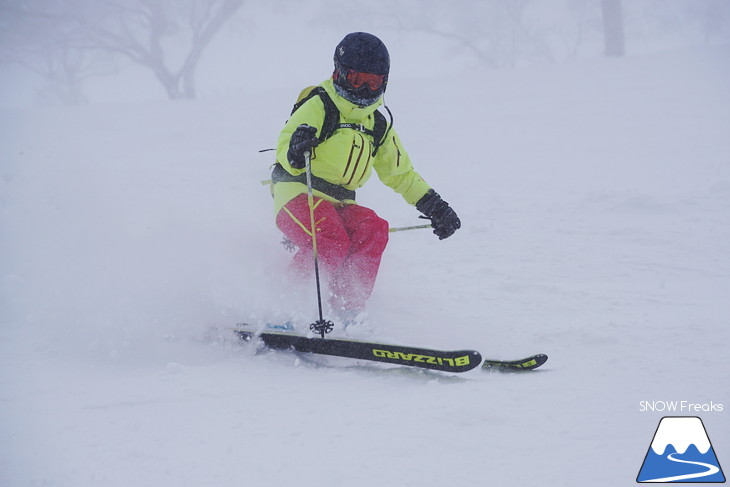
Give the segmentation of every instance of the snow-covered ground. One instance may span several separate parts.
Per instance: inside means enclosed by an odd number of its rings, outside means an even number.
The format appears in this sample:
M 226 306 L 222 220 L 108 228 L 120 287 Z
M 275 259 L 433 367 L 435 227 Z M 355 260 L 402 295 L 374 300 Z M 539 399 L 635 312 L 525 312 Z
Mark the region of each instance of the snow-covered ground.
M 417 169 L 457 209 L 464 227 L 449 240 L 439 241 L 428 230 L 393 234 L 369 308 L 369 323 L 360 335 L 383 341 L 443 348 L 476 348 L 486 356 L 514 358 L 541 351 L 551 356 L 542 370 L 522 375 L 497 375 L 476 370 L 459 376 L 366 366 L 317 368 L 284 354 L 261 354 L 209 331 L 243 321 L 259 322 L 288 314 L 290 292 L 283 273 L 290 256 L 279 245 L 265 180 L 272 155 L 256 151 L 272 145 L 296 93 L 277 90 L 238 98 L 191 103 L 149 103 L 2 112 L 0 122 L 0 293 L 0 486 L 401 486 L 474 485 L 613 486 L 633 484 L 662 412 L 641 412 L 640 401 L 674 400 L 724 405 L 724 411 L 676 411 L 675 415 L 701 415 L 721 464 L 730 466 L 730 372 L 726 364 L 730 315 L 730 47 L 509 71 L 475 71 L 470 77 L 392 78 L 387 101 Z M 373 178 L 358 196 L 396 226 L 418 223 L 417 212 Z M 296 306 L 316 319 L 314 288 Z M 320 80 L 300 79 L 291 83 L 303 86 Z

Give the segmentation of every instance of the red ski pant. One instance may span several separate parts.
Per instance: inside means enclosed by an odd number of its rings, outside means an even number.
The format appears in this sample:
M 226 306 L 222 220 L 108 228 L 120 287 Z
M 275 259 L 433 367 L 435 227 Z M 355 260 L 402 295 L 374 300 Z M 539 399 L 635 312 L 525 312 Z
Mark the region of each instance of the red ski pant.
M 335 310 L 354 311 L 362 310 L 373 289 L 383 253 L 388 241 L 388 222 L 378 217 L 374 211 L 358 205 L 336 205 L 328 201 L 314 198 L 314 217 L 316 232 L 316 241 L 319 270 L 328 278 L 332 295 L 330 302 Z M 314 266 L 310 211 L 307 195 L 300 195 L 287 203 L 277 216 L 277 226 L 299 249 L 293 258 L 290 268 L 296 275 L 303 277 L 313 274 Z

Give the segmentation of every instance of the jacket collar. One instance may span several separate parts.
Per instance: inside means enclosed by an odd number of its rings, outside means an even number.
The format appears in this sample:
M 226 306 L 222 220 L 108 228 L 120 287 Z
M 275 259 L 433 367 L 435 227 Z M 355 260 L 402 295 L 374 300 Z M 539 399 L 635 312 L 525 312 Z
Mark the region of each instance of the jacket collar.
M 338 94 L 335 89 L 332 80 L 328 79 L 321 83 L 322 86 L 335 104 L 343 117 L 347 120 L 358 122 L 365 120 L 368 116 L 372 115 L 375 111 L 383 102 L 382 96 L 373 104 L 362 108 L 350 102 Z

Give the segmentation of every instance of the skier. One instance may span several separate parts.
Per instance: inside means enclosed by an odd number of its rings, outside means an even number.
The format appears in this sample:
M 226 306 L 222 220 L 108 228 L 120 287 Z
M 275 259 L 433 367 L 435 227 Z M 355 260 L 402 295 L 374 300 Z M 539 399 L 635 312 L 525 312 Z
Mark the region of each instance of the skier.
M 374 168 L 383 183 L 402 195 L 406 202 L 413 205 L 431 221 L 433 231 L 441 240 L 450 236 L 461 226 L 457 213 L 416 172 L 392 125 L 377 109 L 383 102 L 383 95 L 387 87 L 390 62 L 388 50 L 380 39 L 370 33 L 354 32 L 345 36 L 335 49 L 333 74 L 305 97 L 302 105 L 297 105 L 278 138 L 277 161 L 272 176 L 276 224 L 288 239 L 298 247 L 290 268 L 300 277 L 311 275 L 313 268 L 313 247 L 305 169 L 306 154 L 310 156 L 318 259 L 330 285 L 330 306 L 345 325 L 352 324 L 363 310 L 374 286 L 382 255 L 388 241 L 389 225 L 373 211 L 355 202 L 355 190 L 366 184 Z M 324 127 L 332 124 L 333 112 L 335 125 L 331 128 Z

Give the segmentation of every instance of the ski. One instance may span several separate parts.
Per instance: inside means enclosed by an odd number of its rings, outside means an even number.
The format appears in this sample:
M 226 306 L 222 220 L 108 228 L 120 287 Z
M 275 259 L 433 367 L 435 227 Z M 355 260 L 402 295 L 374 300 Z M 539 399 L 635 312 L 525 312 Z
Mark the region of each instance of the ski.
M 544 364 L 547 360 L 548 356 L 544 354 L 537 354 L 518 360 L 508 361 L 489 359 L 485 359 L 482 365 L 482 369 L 491 371 L 504 372 L 517 372 L 533 370 Z
M 258 332 L 248 328 L 243 324 L 239 324 L 233 329 L 239 338 L 246 342 L 250 342 L 257 338 L 268 348 L 278 350 L 293 350 L 299 352 L 320 354 L 401 365 L 455 373 L 465 372 L 480 366 L 482 358 L 479 352 L 471 350 L 448 351 L 406 346 L 359 341 L 339 338 L 331 338 L 307 337 L 286 332 L 272 331 Z
M 285 331 L 257 331 L 245 323 L 239 323 L 233 329 L 239 339 L 245 342 L 251 342 L 257 339 L 264 347 L 275 350 L 288 350 L 379 362 L 457 373 L 469 371 L 481 365 L 483 370 L 502 372 L 520 372 L 532 370 L 544 364 L 548 357 L 544 354 L 536 354 L 523 359 L 510 361 L 491 359 L 482 360 L 481 354 L 474 350 L 445 351 L 416 347 L 362 341 L 340 338 L 330 338 L 308 337 Z

